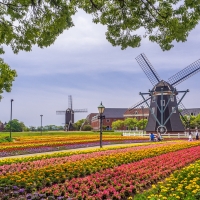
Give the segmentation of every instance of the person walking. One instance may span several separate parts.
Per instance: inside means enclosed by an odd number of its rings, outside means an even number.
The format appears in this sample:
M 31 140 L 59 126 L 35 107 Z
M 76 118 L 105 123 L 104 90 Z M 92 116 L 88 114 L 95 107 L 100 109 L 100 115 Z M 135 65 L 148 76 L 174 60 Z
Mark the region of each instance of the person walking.
M 199 134 L 197 129 L 196 132 L 196 140 L 199 140 Z
M 189 133 L 189 140 L 187 141 L 193 141 L 192 135 L 190 131 Z

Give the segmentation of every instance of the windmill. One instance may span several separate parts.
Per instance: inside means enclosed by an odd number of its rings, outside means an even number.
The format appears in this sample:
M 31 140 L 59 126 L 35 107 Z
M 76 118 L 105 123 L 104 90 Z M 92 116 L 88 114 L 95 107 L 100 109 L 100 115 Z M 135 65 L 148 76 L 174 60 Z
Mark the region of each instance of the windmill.
M 80 113 L 87 112 L 87 109 L 73 109 L 72 97 L 70 94 L 68 97 L 68 109 L 67 107 L 66 111 L 56 111 L 56 114 L 61 115 L 65 115 L 65 124 L 67 128 L 67 131 L 72 130 L 73 130 L 74 117 L 74 113 Z
M 200 59 L 191 64 L 185 68 L 168 79 L 168 81 L 161 80 L 159 76 L 147 58 L 144 54 L 140 54 L 136 59 L 139 64 L 146 75 L 154 87 L 146 93 L 140 93 L 143 99 L 143 100 L 128 109 L 130 111 L 139 107 L 145 104 L 145 107 L 149 107 L 149 114 L 148 123 L 146 129 L 146 133 L 154 132 L 158 132 L 161 134 L 165 134 L 166 132 L 175 133 L 179 132 L 184 132 L 184 128 L 180 118 L 179 113 L 181 115 L 180 109 L 183 109 L 184 107 L 181 101 L 189 90 L 182 91 L 178 91 L 175 86 L 192 76 L 200 71 Z M 183 94 L 179 99 L 177 94 Z M 145 98 L 145 94 L 146 95 L 150 96 Z

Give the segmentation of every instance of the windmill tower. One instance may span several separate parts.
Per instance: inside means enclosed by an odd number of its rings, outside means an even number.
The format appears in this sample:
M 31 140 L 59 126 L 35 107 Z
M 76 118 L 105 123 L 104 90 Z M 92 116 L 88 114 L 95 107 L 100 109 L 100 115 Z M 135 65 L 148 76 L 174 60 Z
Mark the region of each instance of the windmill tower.
M 143 100 L 130 108 L 129 111 L 140 107 L 145 104 L 149 109 L 149 114 L 148 123 L 146 129 L 147 133 L 152 132 L 158 132 L 162 134 L 169 132 L 171 133 L 184 132 L 184 128 L 182 123 L 180 119 L 180 114 L 179 106 L 180 108 L 184 107 L 181 102 L 184 97 L 189 90 L 182 91 L 178 91 L 175 87 L 177 85 L 190 77 L 200 71 L 200 60 L 198 60 L 182 70 L 170 78 L 169 77 L 168 82 L 161 80 L 159 76 L 147 58 L 144 54 L 140 54 L 136 59 L 139 64 L 146 75 L 154 87 L 146 93 L 140 93 L 143 99 Z M 178 94 L 182 94 L 181 99 L 178 98 Z M 145 99 L 145 95 L 151 96 L 146 98 Z
M 87 109 L 73 109 L 73 106 L 72 97 L 70 94 L 68 97 L 68 109 L 67 107 L 66 111 L 56 111 L 56 114 L 59 115 L 65 115 L 65 124 L 67 128 L 67 131 L 73 130 L 74 117 L 74 113 L 80 113 L 87 112 Z

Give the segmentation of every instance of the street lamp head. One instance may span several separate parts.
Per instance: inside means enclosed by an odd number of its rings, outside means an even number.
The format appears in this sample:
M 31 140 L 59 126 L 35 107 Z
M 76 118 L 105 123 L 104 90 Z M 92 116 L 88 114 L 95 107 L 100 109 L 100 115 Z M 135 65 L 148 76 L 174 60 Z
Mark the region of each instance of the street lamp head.
M 13 99 L 11 99 L 11 102 L 15 100 Z
M 187 119 L 190 120 L 190 115 L 189 116 L 188 114 Z
M 39 115 L 42 117 L 44 115 Z
M 101 103 L 98 107 L 99 113 L 102 114 L 103 113 L 105 108 L 102 104 L 102 101 Z

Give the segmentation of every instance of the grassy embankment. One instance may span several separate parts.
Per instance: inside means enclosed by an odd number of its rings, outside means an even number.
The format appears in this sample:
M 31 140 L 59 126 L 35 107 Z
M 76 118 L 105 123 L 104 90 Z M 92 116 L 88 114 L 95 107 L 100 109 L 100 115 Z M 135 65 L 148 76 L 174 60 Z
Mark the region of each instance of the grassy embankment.
M 44 131 L 46 132 L 42 132 L 42 133 L 43 137 L 44 135 L 47 136 L 60 136 L 58 135 L 62 136 L 67 135 L 65 136 L 76 135 L 84 136 L 87 135 L 99 135 L 99 132 L 85 131 L 68 131 L 70 132 L 62 131 Z M 41 133 L 41 132 L 37 131 L 38 132 L 33 132 L 29 131 L 31 132 L 12 132 L 12 137 L 16 137 L 29 136 L 41 136 Z M 0 132 L 0 139 L 7 137 L 11 136 L 10 135 L 10 133 L 8 132 Z M 103 132 L 104 135 L 121 135 L 121 132 Z

